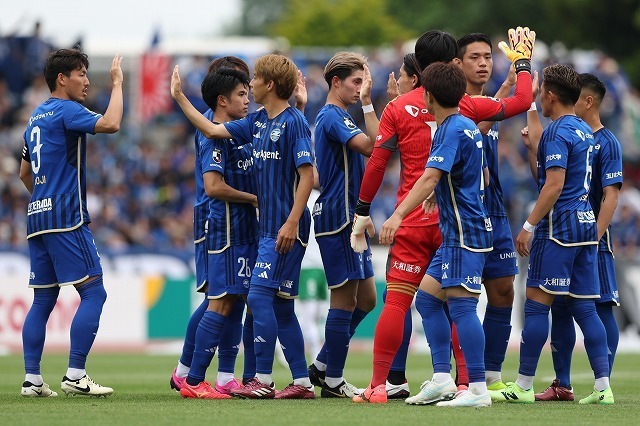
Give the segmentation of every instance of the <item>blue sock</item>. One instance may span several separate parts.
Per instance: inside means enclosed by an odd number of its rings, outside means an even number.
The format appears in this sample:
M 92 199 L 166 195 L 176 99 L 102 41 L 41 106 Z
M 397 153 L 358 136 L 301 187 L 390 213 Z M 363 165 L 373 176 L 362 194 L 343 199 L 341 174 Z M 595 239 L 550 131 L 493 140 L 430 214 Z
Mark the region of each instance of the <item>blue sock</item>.
M 482 325 L 476 311 L 478 299 L 471 297 L 452 297 L 447 299 L 450 315 L 456 326 L 460 343 L 466 362 L 470 383 L 485 382 L 485 365 L 484 361 L 485 343 L 485 338 Z
M 406 364 L 413 325 L 411 312 L 410 308 L 405 315 L 403 333 L 403 340 L 394 358 L 390 368 L 390 372 L 401 372 L 403 377 L 406 370 Z M 383 295 L 383 301 L 386 301 L 387 289 L 385 288 Z
M 212 360 L 220 341 L 220 337 L 227 318 L 216 312 L 207 310 L 203 316 L 196 332 L 196 343 L 191 366 L 187 379 L 188 384 L 194 386 L 205 380 L 206 371 Z
M 255 377 L 256 371 L 256 361 L 254 345 L 254 334 L 253 327 L 254 321 L 252 313 L 247 311 L 244 322 L 242 336 L 244 355 L 243 379 L 249 379 Z
M 304 338 L 296 315 L 294 311 L 294 300 L 275 297 L 273 307 L 277 321 L 277 330 L 278 338 L 282 346 L 285 357 L 288 363 L 294 380 L 299 378 L 308 377 L 307 367 L 304 350 Z
M 326 321 L 325 332 L 325 343 L 327 355 L 327 365 L 326 376 L 334 378 L 342 378 L 343 372 L 347 356 L 350 338 L 350 327 L 352 312 L 339 309 L 329 309 Z
M 594 299 L 583 299 L 569 298 L 568 302 L 570 311 L 581 330 L 584 336 L 584 343 L 591 367 L 594 373 L 596 379 L 603 377 L 609 377 L 609 365 L 607 339 L 606 331 L 604 326 L 596 311 Z
M 487 304 L 484 319 L 482 325 L 485 337 L 485 351 L 484 355 L 485 363 L 485 369 L 488 371 L 501 371 L 505 357 L 512 327 L 511 324 L 511 318 L 512 308 L 508 307 L 495 307 Z
M 254 345 L 256 361 L 256 372 L 262 374 L 272 374 L 275 346 L 278 330 L 278 325 L 274 310 L 274 300 L 277 290 L 259 285 L 253 285 L 250 289 L 248 297 L 248 302 L 254 318 Z
M 597 313 L 604 325 L 607 335 L 607 342 L 609 353 L 608 352 L 609 366 L 609 375 L 610 377 L 619 341 L 619 330 L 613 311 L 613 305 L 609 304 L 596 304 L 596 309 Z
M 33 303 L 26 317 L 23 325 L 22 334 L 24 356 L 25 370 L 27 374 L 35 374 L 40 375 L 40 363 L 43 351 L 45 341 L 47 321 L 56 303 L 60 288 L 59 286 L 44 288 L 35 288 Z
M 195 337 L 198 326 L 202 318 L 208 307 L 209 301 L 205 298 L 192 314 L 187 325 L 182 352 L 180 359 L 180 363 L 186 366 L 190 366 L 193 358 L 193 352 L 195 348 Z
M 238 298 L 232 309 L 222 330 L 218 347 L 218 372 L 234 373 L 235 369 L 235 364 L 239 349 L 239 346 L 242 339 L 242 334 L 243 328 L 242 319 L 244 312 L 245 304 L 243 299 Z
M 559 381 L 559 385 L 567 388 L 571 388 L 570 372 L 571 368 L 572 355 L 576 340 L 576 335 L 574 322 L 565 297 L 561 296 L 556 296 L 551 307 L 551 339 L 550 341 L 554 368 L 556 377 Z
M 451 369 L 450 361 L 451 357 L 451 329 L 449 321 L 444 311 L 444 302 L 436 297 L 418 289 L 416 297 L 416 307 L 422 318 L 426 338 L 430 348 L 434 373 L 450 373 Z
M 91 282 L 76 288 L 81 298 L 80 304 L 72 321 L 70 333 L 70 351 L 68 368 L 85 369 L 86 359 L 96 337 L 99 326 L 102 309 L 107 297 L 106 292 L 104 288 L 102 276 L 100 276 Z
M 361 309 L 356 307 L 353 312 L 351 316 L 351 321 L 349 327 L 349 338 L 353 337 L 358 326 L 362 321 L 369 313 Z M 316 357 L 316 360 L 324 364 L 328 364 L 327 352 L 326 343 L 326 338 L 325 342 Z
M 542 349 L 547 339 L 549 332 L 549 313 L 550 307 L 527 298 L 524 309 L 525 313 L 525 322 L 521 337 L 519 374 L 527 376 L 535 376 L 537 366 Z

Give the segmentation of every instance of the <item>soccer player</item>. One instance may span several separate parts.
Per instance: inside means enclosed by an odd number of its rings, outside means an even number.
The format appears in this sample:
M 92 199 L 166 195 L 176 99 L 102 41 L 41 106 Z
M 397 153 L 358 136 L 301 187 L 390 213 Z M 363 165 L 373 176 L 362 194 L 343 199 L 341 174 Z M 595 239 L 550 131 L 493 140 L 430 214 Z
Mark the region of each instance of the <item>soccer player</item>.
M 483 362 L 484 338 L 482 327 L 476 313 L 476 307 L 481 287 L 481 277 L 487 253 L 492 250 L 492 226 L 483 204 L 484 182 L 485 169 L 482 137 L 474 122 L 459 113 L 458 105 L 465 92 L 466 80 L 460 67 L 453 63 L 436 63 L 427 67 L 421 75 L 427 109 L 432 113 L 438 126 L 434 135 L 430 156 L 423 174 L 381 229 L 379 241 L 383 244 L 392 244 L 404 218 L 435 193 L 440 211 L 440 227 L 443 240 L 428 268 L 424 283 L 432 294 L 436 294 L 442 307 L 447 299 L 451 316 L 457 327 L 464 357 L 467 361 L 469 376 L 469 389 L 458 392 L 449 372 L 434 373 L 434 379 L 444 375 L 449 380 L 432 386 L 442 397 L 456 397 L 452 400 L 438 402 L 438 406 L 465 406 L 482 407 L 491 405 L 491 399 L 486 387 Z M 448 354 L 451 339 L 449 323 L 428 333 L 430 346 L 434 352 L 444 348 Z
M 181 357 L 170 379 L 170 387 L 180 392 L 188 374 L 192 362 L 195 345 L 196 333 L 201 320 L 210 305 L 209 299 L 206 295 L 208 288 L 207 266 L 206 225 L 208 220 L 210 199 L 205 190 L 202 169 L 203 156 L 201 147 L 201 143 L 216 143 L 202 137 L 201 133 L 197 132 L 195 139 L 196 162 L 195 167 L 196 195 L 194 207 L 194 233 L 196 284 L 196 291 L 206 294 L 203 301 L 193 313 L 188 323 Z M 229 373 L 233 373 L 233 368 L 238 351 L 238 347 L 242 334 L 242 319 L 245 304 L 243 298 L 238 298 L 224 326 L 225 331 L 218 347 L 218 354 L 220 361 L 219 367 L 228 371 L 221 370 L 216 384 L 219 390 L 231 387 L 235 388 L 236 381 L 234 377 L 229 378 Z M 234 56 L 225 56 L 213 60 L 208 67 L 208 74 L 222 68 L 232 68 L 249 75 L 249 66 L 241 59 Z M 223 104 L 219 106 L 219 114 L 228 115 L 223 111 L 228 103 L 228 95 Z M 211 229 L 210 233 L 222 233 L 226 235 L 226 226 L 221 229 Z M 209 118 L 213 118 L 213 111 L 209 110 L 204 114 Z M 252 357 L 245 354 L 245 365 L 251 361 Z M 249 346 L 253 347 L 253 338 L 250 337 Z M 253 321 L 249 313 L 246 322 Z M 236 118 L 242 118 L 247 112 L 243 112 L 241 116 Z M 251 179 L 250 174 L 244 179 Z M 258 227 L 256 222 L 253 227 Z M 208 164 L 209 158 L 205 158 Z
M 52 53 L 45 62 L 44 75 L 52 96 L 32 113 L 23 137 L 25 142 L 20 170 L 20 178 L 31 194 L 27 212 L 27 228 L 31 267 L 29 286 L 34 289 L 34 300 L 25 320 L 22 333 L 26 375 L 21 394 L 28 397 L 54 397 L 58 395 L 43 380 L 39 369 L 45 340 L 47 321 L 56 303 L 61 287 L 71 285 L 75 287 L 81 299 L 70 328 L 70 351 L 68 368 L 61 384 L 62 391 L 69 395 L 106 396 L 113 393 L 113 389 L 96 383 L 85 372 L 86 359 L 97 334 L 102 309 L 106 299 L 99 254 L 89 227 L 90 220 L 86 200 L 86 133 L 114 133 L 119 130 L 123 114 L 123 73 L 121 67 L 121 57 L 115 55 L 110 68 L 112 87 L 110 100 L 104 116 L 86 109 L 82 104 L 86 99 L 90 83 L 87 74 L 89 63 L 87 55 L 77 49 L 61 49 Z
M 617 206 L 618 194 L 622 184 L 622 151 L 620 141 L 601 123 L 599 110 L 606 92 L 604 84 L 595 76 L 588 73 L 580 74 L 581 93 L 575 107 L 575 114 L 584 120 L 592 129 L 595 142 L 589 200 L 595 215 L 599 241 L 597 257 L 600 298 L 596 300 L 596 310 L 606 330 L 608 351 L 609 371 L 610 377 L 619 338 L 619 330 L 613 312 L 613 306 L 619 306 L 618 291 L 610 231 L 610 223 Z M 551 330 L 551 341 L 553 361 L 556 378 L 544 392 L 535 395 L 535 399 L 541 401 L 573 401 L 574 396 L 570 380 L 570 370 L 572 354 L 576 339 L 575 328 L 565 299 L 557 297 L 551 306 L 552 319 Z
M 374 402 L 386 402 L 386 397 L 378 387 L 385 384 L 392 360 L 401 344 L 403 335 L 397 332 L 408 310 L 430 260 L 442 241 L 442 237 L 438 228 L 438 212 L 424 213 L 420 206 L 406 216 L 389 250 L 387 265 L 387 298 L 377 324 L 374 339 L 374 371 L 370 388 L 365 392 L 367 400 Z M 405 198 L 410 189 L 421 175 L 428 158 L 431 147 L 431 136 L 436 126 L 434 118 L 426 109 L 423 88 L 419 87 L 390 102 L 383 112 L 373 153 L 366 167 L 356 211 L 356 216 L 352 233 L 352 246 L 356 251 L 365 245 L 353 244 L 353 240 L 364 242 L 364 230 L 374 233 L 369 215 L 370 205 L 382 181 L 387 163 L 395 150 L 400 150 L 402 169 L 401 184 L 398 189 L 398 204 Z M 489 98 L 464 95 L 459 105 L 462 114 L 477 122 L 487 120 L 502 120 L 527 110 L 531 103 L 530 60 L 522 56 L 513 60 L 518 63 L 516 89 L 512 97 L 499 100 Z M 424 34 L 416 41 L 415 52 L 419 64 L 423 68 L 436 61 L 449 62 L 457 55 L 457 42 L 450 34 L 435 29 Z M 430 312 L 439 316 L 440 310 L 448 323 L 442 306 L 439 301 L 434 301 Z M 416 298 L 416 306 L 424 306 L 420 299 L 430 299 L 422 287 Z M 422 310 L 423 324 L 428 324 L 429 312 Z M 440 322 L 438 327 L 426 326 L 424 332 L 445 326 Z M 450 348 L 446 352 L 447 366 L 450 358 Z M 368 397 L 377 388 L 373 400 Z M 367 112 L 364 117 L 375 113 Z M 398 382 L 404 382 L 400 376 Z
M 315 125 L 315 152 L 321 191 L 313 209 L 314 231 L 321 253 L 328 286 L 331 290 L 330 303 L 325 329 L 325 345 L 309 368 L 309 375 L 313 384 L 321 386 L 321 397 L 351 398 L 361 392 L 342 377 L 350 340 L 358 325 L 375 306 L 376 294 L 370 248 L 361 253 L 353 252 L 349 242 L 353 217 L 364 170 L 363 156 L 369 156 L 373 149 L 373 140 L 357 127 L 346 109 L 360 100 L 360 91 L 365 79 L 366 59 L 361 54 L 353 52 L 338 52 L 327 63 L 324 70 L 324 78 L 329 87 L 326 104 L 318 113 Z
M 254 344 L 256 355 L 256 378 L 244 387 L 233 390 L 232 394 L 247 398 L 309 399 L 315 396 L 308 375 L 304 352 L 304 341 L 294 309 L 293 299 L 297 296 L 301 262 L 308 239 L 311 218 L 306 204 L 313 185 L 313 173 L 310 130 L 303 115 L 287 103 L 298 81 L 298 69 L 290 59 L 278 54 L 260 56 L 255 65 L 251 88 L 255 101 L 264 107 L 241 120 L 220 124 L 214 124 L 197 111 L 182 92 L 178 67 L 173 70 L 170 92 L 190 121 L 208 138 L 231 138 L 253 143 L 254 173 L 260 217 L 257 261 L 252 272 L 248 302 L 254 317 Z M 276 393 L 272 380 L 272 373 L 276 335 L 281 342 L 294 379 L 293 383 Z
M 217 399 L 231 398 L 230 393 L 241 386 L 233 376 L 236 353 L 220 355 L 218 378 L 214 389 L 205 379 L 205 373 L 225 332 L 226 326 L 241 330 L 241 318 L 244 306 L 236 307 L 239 296 L 248 294 L 251 269 L 257 255 L 257 198 L 254 193 L 251 171 L 253 160 L 251 146 L 231 139 L 207 139 L 197 132 L 199 168 L 206 195 L 209 199 L 208 226 L 206 236 L 207 260 L 207 290 L 208 306 L 199 323 L 195 336 L 195 347 L 188 375 L 180 390 L 182 396 L 190 398 Z M 221 68 L 206 76 L 202 84 L 202 98 L 212 111 L 206 113 L 212 122 L 218 123 L 243 118 L 248 110 L 249 77 L 246 73 L 228 68 Z M 236 310 L 240 312 L 231 324 L 227 324 L 230 316 Z M 238 332 L 235 340 L 231 346 L 237 347 L 241 340 Z
M 531 255 L 527 282 L 524 326 L 521 337 L 519 374 L 515 383 L 509 383 L 504 389 L 490 392 L 493 400 L 521 403 L 534 403 L 533 381 L 540 354 L 548 336 L 550 307 L 555 297 L 565 297 L 569 310 L 584 334 L 587 353 L 595 378 L 594 393 L 580 400 L 581 404 L 612 404 L 614 400 L 609 381 L 609 368 L 606 330 L 596 311 L 594 299 L 601 297 L 597 277 L 597 256 L 598 230 L 594 213 L 588 199 L 593 170 L 594 142 L 591 128 L 574 114 L 574 105 L 579 99 L 581 88 L 578 74 L 570 67 L 563 65 L 553 65 L 544 68 L 540 97 L 542 115 L 554 121 L 543 131 L 537 150 L 537 169 L 533 176 L 537 179 L 540 194 L 533 209 L 516 239 L 516 249 L 521 256 Z M 528 247 L 533 235 L 533 244 Z

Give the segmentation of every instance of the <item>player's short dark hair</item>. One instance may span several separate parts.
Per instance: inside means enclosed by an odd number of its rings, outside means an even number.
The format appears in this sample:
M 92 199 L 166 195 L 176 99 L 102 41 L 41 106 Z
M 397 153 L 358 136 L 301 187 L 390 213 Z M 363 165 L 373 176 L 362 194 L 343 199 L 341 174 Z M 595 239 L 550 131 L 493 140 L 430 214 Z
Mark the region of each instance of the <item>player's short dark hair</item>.
M 241 71 L 231 68 L 219 68 L 206 75 L 201 85 L 202 96 L 205 103 L 215 112 L 217 107 L 217 100 L 219 96 L 230 97 L 232 93 L 239 84 L 249 87 L 249 79 L 248 75 Z
M 78 49 L 59 49 L 59 50 L 52 52 L 46 60 L 44 68 L 44 76 L 51 93 L 56 89 L 58 74 L 62 73 L 64 75 L 69 77 L 73 70 L 80 70 L 84 66 L 87 70 L 89 66 L 88 56 Z
M 254 75 L 263 79 L 266 83 L 273 81 L 275 85 L 276 94 L 281 99 L 288 100 L 292 95 L 296 87 L 298 79 L 298 68 L 292 60 L 281 54 L 267 54 L 257 59 L 254 68 Z
M 430 93 L 441 106 L 445 108 L 452 108 L 457 106 L 464 95 L 466 90 L 466 79 L 463 72 L 459 66 L 452 63 L 437 62 L 428 66 L 421 74 L 422 85 L 425 91 Z
M 355 70 L 364 70 L 364 65 L 367 64 L 367 59 L 362 54 L 355 52 L 342 51 L 335 54 L 332 57 L 327 63 L 324 69 L 323 74 L 325 80 L 331 89 L 331 82 L 334 76 L 337 76 L 340 81 L 344 80 L 350 76 Z
M 426 32 L 417 39 L 414 50 L 421 71 L 431 64 L 439 61 L 444 62 L 448 62 L 456 57 L 458 47 L 455 39 L 451 34 L 438 30 L 431 30 Z
M 238 57 L 234 56 L 224 56 L 215 59 L 210 63 L 208 69 L 208 74 L 218 69 L 223 68 L 229 68 L 236 69 L 243 72 L 249 76 L 250 75 L 250 71 L 249 67 L 245 61 Z
M 492 45 L 491 39 L 485 34 L 483 33 L 470 33 L 466 34 L 457 40 L 458 49 L 457 54 L 457 58 L 462 60 L 465 53 L 468 45 L 477 42 L 482 42 L 487 44 L 491 49 Z
M 414 75 L 418 77 L 417 82 L 415 87 L 421 87 L 420 74 L 421 69 L 419 64 L 417 61 L 415 53 L 409 53 L 404 55 L 403 62 L 404 69 L 406 73 L 409 77 L 414 76 Z
M 603 82 L 599 78 L 594 75 L 590 73 L 582 73 L 578 75 L 581 87 L 581 90 L 586 89 L 590 91 L 594 94 L 598 104 L 602 101 L 606 93 L 606 88 Z
M 581 90 L 579 74 L 571 67 L 563 64 L 555 64 L 543 68 L 543 84 L 546 90 L 554 93 L 561 104 L 567 106 L 575 104 L 579 98 Z

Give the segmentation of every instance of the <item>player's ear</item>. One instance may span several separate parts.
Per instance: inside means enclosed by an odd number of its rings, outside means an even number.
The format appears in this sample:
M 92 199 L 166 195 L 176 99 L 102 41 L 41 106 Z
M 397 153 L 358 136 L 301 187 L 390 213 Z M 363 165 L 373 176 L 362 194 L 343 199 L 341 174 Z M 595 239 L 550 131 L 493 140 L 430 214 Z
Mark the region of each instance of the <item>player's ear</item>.
M 452 63 L 456 65 L 461 67 L 462 66 L 462 62 L 460 58 L 455 57 L 452 59 Z
M 224 96 L 223 95 L 219 95 L 217 99 L 217 104 L 222 107 L 226 107 L 228 99 Z

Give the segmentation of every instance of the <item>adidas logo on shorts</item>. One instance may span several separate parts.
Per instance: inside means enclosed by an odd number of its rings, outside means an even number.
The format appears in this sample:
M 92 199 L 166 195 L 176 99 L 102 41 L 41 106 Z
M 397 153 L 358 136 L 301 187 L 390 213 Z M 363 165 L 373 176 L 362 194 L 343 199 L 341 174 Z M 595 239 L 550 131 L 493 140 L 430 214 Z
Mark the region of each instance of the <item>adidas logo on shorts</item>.
M 268 275 L 266 271 L 264 271 L 258 275 L 261 278 L 268 279 Z
M 261 343 L 266 343 L 266 340 L 260 336 L 258 336 L 254 338 L 254 342 Z

